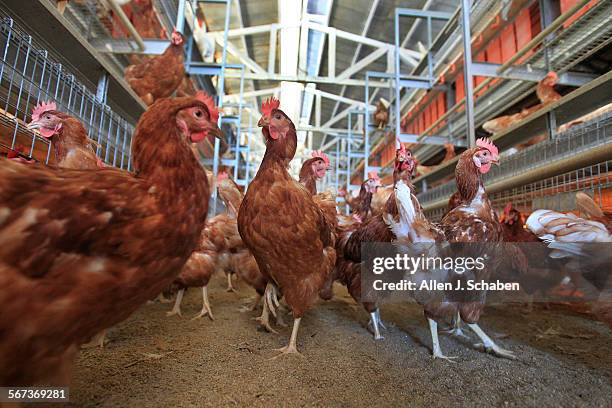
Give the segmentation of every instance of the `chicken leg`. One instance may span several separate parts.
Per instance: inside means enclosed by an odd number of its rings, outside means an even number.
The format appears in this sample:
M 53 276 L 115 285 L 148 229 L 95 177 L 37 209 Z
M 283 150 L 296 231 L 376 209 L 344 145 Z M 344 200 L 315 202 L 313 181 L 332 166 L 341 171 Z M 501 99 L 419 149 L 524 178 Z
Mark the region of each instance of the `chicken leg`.
M 262 313 L 261 316 L 253 319 L 263 326 L 266 331 L 273 333 L 278 333 L 277 331 L 273 329 L 270 325 L 269 318 L 269 312 L 268 305 L 265 299 L 264 297 Z
M 437 322 L 429 317 L 428 319 L 432 340 L 432 346 L 433 358 L 439 358 L 444 359 L 449 361 L 453 361 L 453 359 L 457 357 L 448 357 L 443 355 L 439 342 L 437 328 Z
M 176 315 L 182 316 L 181 310 L 180 308 L 185 290 L 186 289 L 180 289 L 177 293 L 175 303 L 172 310 L 166 313 L 167 316 L 171 316 Z
M 453 326 L 451 329 L 445 330 L 444 329 L 443 333 L 448 334 L 452 336 L 461 337 L 469 339 L 469 338 L 463 331 L 461 322 L 461 318 L 459 313 L 458 311 L 456 316 L 453 320 Z
M 513 352 L 504 349 L 495 344 L 493 341 L 477 324 L 467 324 L 482 341 L 474 346 L 478 348 L 483 348 L 487 352 L 493 354 L 499 357 L 511 359 L 517 359 Z
M 227 279 L 227 287 L 226 291 L 228 292 L 232 292 L 236 293 L 237 292 L 235 288 L 233 286 L 232 278 L 232 274 L 230 273 L 226 273 Z
M 280 354 L 271 359 L 274 359 L 286 354 L 297 354 L 301 356 L 301 353 L 297 349 L 297 336 L 301 319 L 302 318 L 295 318 L 294 321 L 292 332 L 289 343 L 287 346 L 274 350 L 276 351 L 280 351 Z
M 243 313 L 246 312 L 251 312 L 255 310 L 260 302 L 262 298 L 262 296 L 258 294 L 257 294 L 255 298 L 255 299 L 251 305 L 246 304 L 239 308 L 239 311 Z
M 210 319 L 210 320 L 214 320 L 208 297 L 208 290 L 207 285 L 202 287 L 203 305 L 201 310 L 199 314 L 193 317 L 192 320 L 194 320 L 202 317 L 208 315 Z
M 82 345 L 81 348 L 85 348 L 84 349 L 96 347 L 104 348 L 106 341 L 106 331 L 108 330 L 102 330 L 102 331 L 95 335 L 89 342 Z
M 385 329 L 386 329 L 381 319 L 380 318 L 380 312 L 378 308 L 376 310 L 370 313 L 371 318 L 370 318 L 368 325 L 371 326 L 374 333 L 374 339 L 377 340 L 381 340 L 385 338 L 380 334 L 379 326 Z

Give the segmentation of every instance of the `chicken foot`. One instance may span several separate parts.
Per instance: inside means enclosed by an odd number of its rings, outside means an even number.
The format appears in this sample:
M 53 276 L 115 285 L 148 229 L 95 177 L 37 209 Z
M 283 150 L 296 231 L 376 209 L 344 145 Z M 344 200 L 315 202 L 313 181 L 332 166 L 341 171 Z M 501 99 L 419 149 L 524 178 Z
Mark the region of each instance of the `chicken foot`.
M 100 332 L 93 337 L 89 342 L 82 345 L 81 348 L 85 348 L 84 349 L 96 347 L 104 348 L 105 345 L 107 341 L 106 340 L 106 329 Z
M 259 304 L 262 298 L 262 295 L 257 294 L 254 301 L 250 305 L 246 304 L 238 309 L 242 313 L 255 311 L 255 310 Z
M 228 292 L 232 292 L 237 293 L 237 290 L 234 288 L 232 280 L 232 274 L 230 273 L 226 273 L 227 279 L 227 287 L 226 291 Z
M 182 316 L 181 310 L 180 308 L 185 290 L 186 289 L 180 289 L 177 293 L 175 303 L 172 310 L 166 313 L 167 316 L 171 316 L 175 315 Z
M 455 362 L 452 360 L 458 357 L 447 357 L 442 353 L 439 341 L 437 329 L 437 322 L 429 317 L 428 319 L 432 340 L 432 350 L 433 354 L 432 355 L 434 359 L 439 358 L 444 359 L 448 361 Z
M 271 359 L 275 359 L 283 355 L 290 354 L 296 354 L 302 356 L 300 352 L 297 349 L 297 336 L 301 320 L 301 316 L 300 318 L 295 318 L 291 335 L 288 345 L 281 348 L 274 350 L 281 353 Z
M 266 331 L 277 334 L 277 333 L 279 333 L 270 326 L 269 317 L 269 312 L 268 305 L 264 297 L 262 313 L 261 316 L 254 318 L 259 324 L 263 326 Z
M 468 337 L 463 331 L 461 322 L 461 318 L 459 313 L 458 311 L 456 316 L 453 320 L 453 327 L 447 330 L 444 330 L 441 332 L 452 336 L 461 337 L 468 339 L 469 339 L 469 335 Z
M 484 351 L 495 355 L 499 357 L 511 359 L 516 359 L 516 355 L 512 352 L 504 349 L 500 347 L 475 323 L 468 325 L 473 332 L 482 340 L 482 343 L 475 344 L 474 346 L 478 348 L 484 349 Z
M 204 316 L 208 315 L 210 319 L 210 320 L 214 320 L 208 297 L 208 290 L 207 285 L 202 287 L 203 306 L 199 314 L 193 317 L 192 320 L 198 319 Z

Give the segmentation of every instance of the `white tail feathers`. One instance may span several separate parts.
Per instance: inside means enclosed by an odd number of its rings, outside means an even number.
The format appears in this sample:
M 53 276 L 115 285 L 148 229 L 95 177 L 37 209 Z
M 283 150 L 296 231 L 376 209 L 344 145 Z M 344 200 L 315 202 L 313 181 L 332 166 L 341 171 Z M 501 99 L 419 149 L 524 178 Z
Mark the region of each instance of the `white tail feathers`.
M 541 239 L 547 242 L 562 242 L 566 243 L 589 242 L 611 242 L 612 238 L 603 224 L 599 222 L 587 220 L 578 217 L 570 213 L 566 214 L 548 210 L 535 210 L 529 217 L 526 222 L 527 228 Z

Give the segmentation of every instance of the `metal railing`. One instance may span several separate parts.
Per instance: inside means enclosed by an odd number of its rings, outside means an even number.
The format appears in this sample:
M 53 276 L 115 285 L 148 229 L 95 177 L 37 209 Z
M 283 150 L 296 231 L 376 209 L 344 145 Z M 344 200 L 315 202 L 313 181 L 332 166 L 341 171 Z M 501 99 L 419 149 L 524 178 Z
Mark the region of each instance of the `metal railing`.
M 82 121 L 90 138 L 98 144 L 96 154 L 108 164 L 124 169 L 131 170 L 131 158 L 130 151 L 133 126 L 114 112 L 105 104 L 98 101 L 95 94 L 50 56 L 48 52 L 37 45 L 33 38 L 18 28 L 11 18 L 3 18 L 0 22 L 0 51 L 2 55 L 0 62 L 0 102 L 2 125 L 12 132 L 12 136 L 9 140 L 3 138 L 13 149 L 18 144 L 24 144 L 25 139 L 30 146 L 29 151 L 24 153 L 33 157 L 37 142 L 46 144 L 48 153 L 48 142 L 25 128 L 34 107 L 41 101 L 55 101 L 58 109 Z M 49 154 L 45 157 L 36 157 L 40 161 L 49 162 Z
M 607 112 L 587 123 L 571 128 L 565 132 L 560 134 L 554 139 L 531 146 L 502 160 L 501 165 L 492 169 L 484 178 L 485 184 L 490 184 L 494 182 L 510 178 L 537 168 L 546 167 L 549 163 L 565 159 L 584 151 L 597 148 L 612 143 L 612 112 Z M 418 195 L 419 200 L 422 205 L 450 197 L 456 190 L 456 184 L 454 180 L 443 185 L 431 189 Z

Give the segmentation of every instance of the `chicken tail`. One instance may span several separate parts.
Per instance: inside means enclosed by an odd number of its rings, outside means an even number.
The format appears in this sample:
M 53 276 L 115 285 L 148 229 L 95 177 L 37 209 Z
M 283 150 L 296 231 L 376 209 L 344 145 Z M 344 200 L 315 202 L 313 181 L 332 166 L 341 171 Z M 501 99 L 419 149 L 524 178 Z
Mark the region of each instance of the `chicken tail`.
M 582 192 L 578 192 L 576 195 L 576 201 L 577 209 L 586 215 L 590 217 L 597 218 L 604 217 L 604 214 L 600 207 L 596 204 L 592 198 L 586 194 Z
M 398 240 L 405 239 L 414 242 L 417 237 L 415 235 L 414 224 L 417 217 L 416 209 L 413 202 L 410 188 L 401 180 L 397 182 L 395 189 L 395 198 L 399 214 L 399 222 L 397 222 L 393 219 L 392 215 L 387 213 L 382 216 L 384 220 Z

